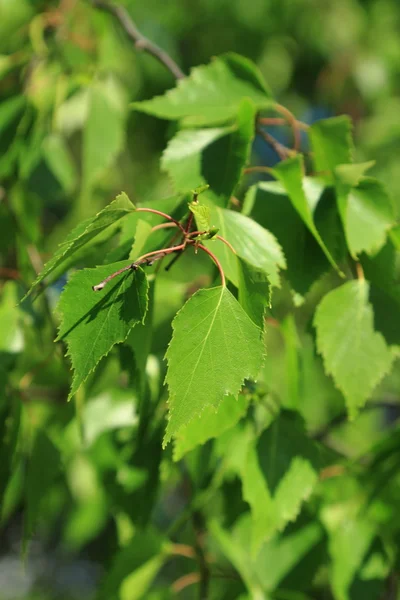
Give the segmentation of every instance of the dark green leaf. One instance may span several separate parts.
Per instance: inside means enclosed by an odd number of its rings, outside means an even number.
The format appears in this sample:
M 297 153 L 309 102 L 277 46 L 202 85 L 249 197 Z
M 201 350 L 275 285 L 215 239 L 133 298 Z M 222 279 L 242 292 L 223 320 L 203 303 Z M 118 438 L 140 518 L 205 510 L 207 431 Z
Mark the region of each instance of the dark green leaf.
M 141 270 L 125 272 L 108 283 L 104 290 L 95 293 L 92 288 L 110 274 L 125 266 L 130 265 L 130 260 L 91 269 L 85 269 L 73 274 L 61 296 L 58 307 L 62 319 L 57 339 L 66 341 L 74 372 L 72 385 L 69 397 L 73 395 L 94 369 L 102 357 L 106 355 L 114 345 L 125 340 L 133 327 L 144 320 L 147 309 L 147 279 Z

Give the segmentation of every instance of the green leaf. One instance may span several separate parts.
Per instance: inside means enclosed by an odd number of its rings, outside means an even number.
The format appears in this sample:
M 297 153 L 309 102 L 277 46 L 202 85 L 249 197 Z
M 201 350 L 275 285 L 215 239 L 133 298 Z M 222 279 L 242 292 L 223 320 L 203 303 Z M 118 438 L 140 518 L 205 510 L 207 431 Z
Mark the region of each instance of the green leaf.
M 184 192 L 192 188 L 208 184 L 210 187 L 205 196 L 213 199 L 216 204 L 226 205 L 239 181 L 244 167 L 248 162 L 252 143 L 254 136 L 254 125 L 255 113 L 253 104 L 246 99 L 240 103 L 236 122 L 233 126 L 207 129 L 183 129 L 170 141 L 162 157 L 162 167 L 169 175 L 177 192 Z
M 211 406 L 217 409 L 225 395 L 237 396 L 245 379 L 255 379 L 262 365 L 264 350 L 260 329 L 253 323 L 229 291 L 223 286 L 199 291 L 191 297 L 174 319 L 173 324 L 173 336 L 166 354 L 168 369 L 166 379 L 169 389 L 169 420 L 164 440 L 165 444 L 192 420 L 199 416 L 206 406 Z
M 125 340 L 133 327 L 144 320 L 147 309 L 147 280 L 142 270 L 133 271 L 130 270 L 110 281 L 105 289 L 98 292 L 93 292 L 92 287 L 109 275 L 121 268 L 130 264 L 130 260 L 91 269 L 85 269 L 73 274 L 62 294 L 58 306 L 62 318 L 57 340 L 66 340 L 74 372 L 72 385 L 69 398 L 74 394 L 103 356 L 107 355 L 113 346 Z
M 208 206 L 199 204 L 198 202 L 189 203 L 189 209 L 193 214 L 195 218 L 196 226 L 199 231 L 203 231 L 208 232 L 210 228 L 210 209 Z
M 42 149 L 44 158 L 48 166 L 67 194 L 73 192 L 77 185 L 78 179 L 78 174 L 69 149 L 64 138 L 59 134 L 53 133 L 48 135 L 43 142 Z
M 340 273 L 340 270 L 333 257 L 322 238 L 315 224 L 313 216 L 314 212 L 322 191 L 320 183 L 312 180 L 308 180 L 307 190 L 304 186 L 304 167 L 302 155 L 297 156 L 281 162 L 278 166 L 274 168 L 274 173 L 277 178 L 283 185 L 294 207 L 320 246 L 331 265 Z
M 123 580 L 120 589 L 120 600 L 140 600 L 144 598 L 154 579 L 166 560 L 166 554 L 160 554 L 153 557 L 134 571 Z
M 307 560 L 310 552 L 322 539 L 323 533 L 321 526 L 314 521 L 284 535 L 275 537 L 263 545 L 258 555 L 254 556 L 249 550 L 252 534 L 252 525 L 249 515 L 245 513 L 235 522 L 231 532 L 224 530 L 215 519 L 209 525 L 210 532 L 225 555 L 239 573 L 251 595 L 252 600 L 264 600 L 271 597 L 275 597 L 275 594 L 270 595 L 299 563 L 303 559 Z M 284 598 L 309 598 L 299 593 L 288 591 Z
M 136 590 L 130 583 L 137 578 L 137 583 L 143 586 L 147 583 L 151 584 L 151 574 L 156 575 L 156 566 L 163 557 L 164 561 L 167 553 L 163 551 L 164 538 L 150 527 L 143 531 L 137 531 L 128 546 L 116 553 L 111 567 L 106 573 L 105 578 L 100 588 L 99 597 L 102 600 L 114 600 L 143 598 L 143 595 L 136 595 Z M 138 591 L 147 592 L 145 587 L 138 587 Z M 129 590 L 133 596 L 128 595 Z
M 0 329 L 1 333 L 0 340 L 0 354 L 16 354 L 22 351 L 24 347 L 24 335 L 22 325 L 22 310 L 17 306 L 18 302 L 18 291 L 17 284 L 12 281 L 7 281 L 2 289 L 2 295 L 0 303 Z
M 90 89 L 88 111 L 83 134 L 82 179 L 82 186 L 84 193 L 91 189 L 105 170 L 109 168 L 123 147 L 125 122 L 124 110 L 120 102 L 116 101 L 118 94 L 118 90 L 108 89 L 107 85 L 99 83 Z
M 277 531 L 281 531 L 289 522 L 296 519 L 305 500 L 309 498 L 317 483 L 319 470 L 327 463 L 327 457 L 322 452 L 322 448 L 307 437 L 303 425 L 295 413 L 284 411 L 250 446 L 241 473 L 244 499 L 250 504 L 253 522 L 253 550 L 257 552 L 264 541 L 271 537 Z
M 382 335 L 373 329 L 373 312 L 368 300 L 369 286 L 367 282 L 362 280 L 348 282 L 325 295 L 318 307 L 315 314 L 314 322 L 317 332 L 317 347 L 319 352 L 323 357 L 326 372 L 332 375 L 336 385 L 342 392 L 345 397 L 348 411 L 351 418 L 355 417 L 359 408 L 363 406 L 382 377 L 390 371 L 394 356 L 387 345 Z
M 367 598 L 381 597 L 382 589 L 374 589 L 377 583 L 382 583 L 378 588 L 382 587 L 383 581 L 387 576 L 389 568 L 389 562 L 383 551 L 382 544 L 376 544 L 376 525 L 370 515 L 364 514 L 356 515 L 354 509 L 354 502 L 341 503 L 337 506 L 324 506 L 322 512 L 322 520 L 328 532 L 328 545 L 331 562 L 331 585 L 335 600 L 351 600 L 355 597 L 353 591 L 359 589 L 359 598 L 369 597 Z M 374 564 L 379 567 L 379 572 L 375 569 L 373 574 L 367 573 L 373 559 L 380 561 Z
M 206 125 L 225 122 L 233 118 L 237 113 L 240 104 L 243 98 L 250 98 L 258 109 L 269 108 L 272 103 L 271 95 L 255 65 L 250 60 L 233 53 L 229 53 L 213 60 L 210 64 L 192 69 L 190 76 L 178 81 L 177 87 L 169 91 L 164 95 L 145 101 L 133 103 L 133 107 L 143 112 L 165 119 L 179 120 L 191 117 L 195 118 L 196 125 Z
M 349 187 L 342 184 L 337 185 L 337 192 L 338 206 L 350 252 L 355 259 L 361 252 L 376 254 L 385 243 L 388 231 L 395 223 L 394 207 L 384 187 L 377 179 L 363 177 L 356 187 Z
M 59 450 L 53 443 L 44 431 L 39 430 L 36 436 L 28 465 L 26 479 L 26 489 L 27 507 L 24 524 L 24 537 L 26 541 L 33 534 L 35 526 L 38 520 L 42 515 L 42 502 L 52 485 L 57 476 L 61 470 L 61 459 Z
M 59 247 L 53 257 L 45 264 L 44 268 L 32 285 L 25 298 L 54 270 L 58 267 L 73 254 L 96 236 L 109 228 L 110 235 L 114 232 L 113 228 L 117 222 L 136 209 L 130 201 L 126 194 L 122 193 L 112 202 L 101 211 L 94 217 L 86 220 L 78 225 L 74 230 L 72 230 L 64 241 Z
M 223 397 L 221 402 L 217 409 L 212 406 L 205 406 L 198 418 L 189 422 L 175 437 L 174 450 L 174 460 L 178 461 L 188 452 L 197 446 L 202 445 L 209 439 L 219 437 L 223 433 L 232 427 L 245 415 L 248 405 L 248 398 L 240 394 L 237 399 L 231 396 L 227 396 Z
M 243 259 L 239 258 L 239 301 L 245 311 L 252 320 L 260 329 L 264 329 L 264 318 L 266 309 L 270 304 L 270 285 L 265 271 L 255 267 Z
M 313 158 L 315 170 L 323 172 L 328 171 L 332 171 L 338 165 L 352 162 L 353 149 L 352 134 L 352 124 L 351 120 L 348 116 L 342 115 L 342 116 L 321 120 L 311 125 L 309 132 L 313 153 Z
M 218 228 L 222 237 L 229 241 L 239 257 L 245 260 L 254 267 L 266 272 L 272 287 L 280 287 L 279 269 L 286 268 L 285 258 L 279 244 L 273 235 L 253 220 L 237 212 L 216 207 L 211 210 L 211 223 Z M 209 246 L 220 261 L 226 276 L 238 287 L 239 283 L 238 261 L 231 249 L 221 242 L 217 240 Z

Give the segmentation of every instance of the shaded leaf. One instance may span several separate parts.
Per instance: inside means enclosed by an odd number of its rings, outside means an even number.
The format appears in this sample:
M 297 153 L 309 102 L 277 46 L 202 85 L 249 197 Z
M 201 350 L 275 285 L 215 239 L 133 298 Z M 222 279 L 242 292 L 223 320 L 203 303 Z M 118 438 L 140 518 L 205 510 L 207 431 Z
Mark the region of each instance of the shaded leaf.
M 77 171 L 70 152 L 64 138 L 60 135 L 56 133 L 52 133 L 45 138 L 42 148 L 44 158 L 48 166 L 63 188 L 66 193 L 71 193 L 76 187 L 78 179 Z
M 240 475 L 243 483 L 243 494 L 251 508 L 253 523 L 253 550 L 258 551 L 264 541 L 277 531 L 281 531 L 289 521 L 293 521 L 298 515 L 304 501 L 310 496 L 318 480 L 318 472 L 328 461 L 328 454 L 323 452 L 321 447 L 307 437 L 301 421 L 294 412 L 282 412 L 264 432 L 250 446 Z
M 199 416 L 204 408 L 208 405 L 217 409 L 225 395 L 237 396 L 245 379 L 255 379 L 261 367 L 264 351 L 260 330 L 250 319 L 229 291 L 223 286 L 199 291 L 191 297 L 175 318 L 173 322 L 173 336 L 166 354 L 168 369 L 166 379 L 169 389 L 169 419 L 164 442 L 165 444 L 193 419 Z
M 24 537 L 26 541 L 33 533 L 34 528 L 38 520 L 41 516 L 42 502 L 48 492 L 61 469 L 61 458 L 59 450 L 53 443 L 44 431 L 39 430 L 36 436 L 28 465 L 26 479 L 26 490 L 27 506 L 24 524 Z
M 142 270 L 128 271 L 110 281 L 105 289 L 95 293 L 91 288 L 107 276 L 120 268 L 129 265 L 130 260 L 91 269 L 83 269 L 72 276 L 61 296 L 58 307 L 61 317 L 61 323 L 57 339 L 66 341 L 74 372 L 71 390 L 69 396 L 71 397 L 94 369 L 102 357 L 106 355 L 114 345 L 125 340 L 133 327 L 144 320 L 147 309 L 147 280 Z
M 170 141 L 162 157 L 162 166 L 168 173 L 171 178 L 177 192 L 184 192 L 192 188 L 208 184 L 210 188 L 205 195 L 218 204 L 226 205 L 239 181 L 243 169 L 248 162 L 252 142 L 254 135 L 254 121 L 255 115 L 254 106 L 248 100 L 244 100 L 238 107 L 238 113 L 236 122 L 233 126 L 207 129 L 183 129 Z
M 348 411 L 351 417 L 355 417 L 359 408 L 363 406 L 382 377 L 390 371 L 394 356 L 387 345 L 382 335 L 374 330 L 373 323 L 373 312 L 368 300 L 369 286 L 367 282 L 362 280 L 348 282 L 325 295 L 316 310 L 314 322 L 317 332 L 317 348 L 323 357 L 326 372 L 332 375 L 336 385 L 342 392 L 345 397 Z
M 309 179 L 306 189 L 304 186 L 304 170 L 303 159 L 300 154 L 295 157 L 281 162 L 278 166 L 274 168 L 274 174 L 283 185 L 294 207 L 320 246 L 326 257 L 332 266 L 339 272 L 341 272 L 327 246 L 321 236 L 314 221 L 313 215 L 322 191 L 320 182 Z
M 272 102 L 270 92 L 263 81 L 259 72 L 252 62 L 234 53 L 228 53 L 213 60 L 210 64 L 192 69 L 190 76 L 178 81 L 177 87 L 169 91 L 164 95 L 145 101 L 133 103 L 134 108 L 161 118 L 177 120 L 194 117 L 197 125 L 203 125 L 227 121 L 236 115 L 240 103 L 244 97 L 250 98 L 258 109 L 271 107 Z
M 257 326 L 264 330 L 264 318 L 266 309 L 270 304 L 270 286 L 266 272 L 255 267 L 243 259 L 239 257 L 239 301 L 242 306 L 248 315 Z

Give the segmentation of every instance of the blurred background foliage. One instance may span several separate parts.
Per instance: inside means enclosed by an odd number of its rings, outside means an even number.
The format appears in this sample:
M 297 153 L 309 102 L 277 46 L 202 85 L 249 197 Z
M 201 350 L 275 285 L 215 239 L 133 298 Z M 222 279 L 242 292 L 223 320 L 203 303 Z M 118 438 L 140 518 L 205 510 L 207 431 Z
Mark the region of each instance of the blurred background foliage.
M 61 350 L 53 348 L 54 324 L 47 311 L 53 312 L 63 281 L 56 282 L 36 305 L 15 307 L 26 287 L 72 226 L 95 212 L 123 189 L 134 202 L 149 203 L 171 195 L 170 183 L 158 163 L 175 125 L 132 111 L 129 103 L 162 93 L 174 84 L 171 75 L 150 56 L 138 52 L 112 17 L 82 0 L 0 0 L 0 275 L 2 279 L 0 307 L 0 406 L 4 440 L 0 484 L 5 494 L 2 510 L 0 598 L 37 600 L 91 598 L 119 546 L 129 549 L 129 567 L 141 564 L 130 543 L 155 557 L 163 542 L 156 532 L 142 540 L 136 528 L 146 522 L 157 498 L 154 523 L 165 532 L 183 508 L 186 491 L 177 485 L 181 474 L 167 451 L 162 459 L 159 441 L 164 422 L 156 419 L 143 430 L 138 425 L 136 390 L 119 389 L 115 383 L 122 358 L 115 352 L 90 379 L 84 399 L 78 396 L 76 405 L 66 403 L 69 375 Z M 400 210 L 400 3 L 396 0 L 172 0 L 121 0 L 142 32 L 166 50 L 186 72 L 225 51 L 234 51 L 255 60 L 278 101 L 305 122 L 342 113 L 352 116 L 358 161 L 376 160 L 371 173 L 385 182 Z M 399 456 L 386 463 L 385 430 L 398 416 L 400 375 L 398 368 L 376 391 L 370 407 L 351 424 L 343 419 L 343 399 L 316 360 L 312 336 L 304 331 L 300 337 L 288 316 L 282 329 L 268 329 L 270 356 L 265 375 L 271 395 L 287 406 L 290 393 L 284 369 L 299 369 L 303 381 L 302 413 L 309 431 L 319 438 L 328 436 L 332 447 L 351 458 L 365 454 L 378 442 L 375 488 L 398 472 Z M 162 279 L 156 289 L 155 336 L 147 369 L 154 406 L 163 380 L 162 355 L 170 335 L 170 321 L 189 293 L 185 280 L 204 276 L 204 267 L 183 258 L 181 269 Z M 355 479 L 344 476 L 341 489 L 327 484 L 321 519 L 330 532 L 344 519 L 351 524 L 353 499 L 359 493 Z M 174 597 L 166 583 L 189 571 L 176 557 L 161 571 L 159 591 L 142 596 L 150 599 Z M 239 483 L 234 476 L 225 482 L 219 499 L 234 518 L 242 509 L 228 504 Z M 202 489 L 209 484 L 201 468 L 202 451 L 190 455 L 188 468 Z M 38 515 L 46 515 L 30 545 L 25 568 L 20 563 L 21 540 L 33 533 Z M 387 575 L 378 551 L 369 567 L 368 581 L 383 580 Z M 350 555 L 351 526 L 346 539 L 331 538 L 332 553 Z M 328 598 L 326 571 L 318 569 L 315 598 Z M 275 158 L 272 152 L 254 144 L 254 162 L 272 164 Z M 22 423 L 22 450 L 13 460 L 13 424 Z M 228 580 L 214 598 L 237 598 L 236 584 Z M 315 552 L 328 553 L 325 535 L 317 526 Z M 245 539 L 247 525 L 243 519 L 234 529 L 238 539 Z M 387 524 L 386 506 L 377 504 L 377 520 Z M 335 590 L 347 589 L 339 563 Z M 351 598 L 378 598 L 383 588 L 370 588 L 369 595 L 355 595 Z M 300 579 L 305 589 L 316 573 L 305 571 Z M 302 600 L 310 597 L 297 588 L 297 595 L 275 596 Z M 83 264 L 90 267 L 98 258 L 85 255 Z M 34 446 L 39 461 L 25 461 Z M 364 530 L 366 545 L 373 537 L 366 522 Z M 375 407 L 381 402 L 394 405 L 383 412 Z M 305 312 L 320 298 L 316 289 Z M 160 466 L 162 494 L 155 491 Z M 291 132 L 282 130 L 280 140 L 287 143 Z M 53 443 L 39 433 L 45 427 Z M 296 522 L 289 537 L 302 527 Z M 284 587 L 292 591 L 289 574 Z M 11 406 L 5 396 L 19 399 Z M 133 443 L 132 430 L 142 443 Z M 326 429 L 333 418 L 337 427 Z

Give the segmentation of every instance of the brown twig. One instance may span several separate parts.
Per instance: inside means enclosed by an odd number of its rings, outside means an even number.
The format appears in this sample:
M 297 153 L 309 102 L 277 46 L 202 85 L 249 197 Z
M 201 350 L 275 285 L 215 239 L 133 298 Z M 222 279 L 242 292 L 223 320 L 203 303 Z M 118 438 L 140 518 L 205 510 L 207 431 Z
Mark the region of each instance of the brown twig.
M 136 208 L 136 212 L 147 212 L 158 215 L 166 219 L 177 226 L 182 232 L 184 234 L 186 234 L 185 228 L 183 227 L 181 223 L 169 215 L 161 211 L 154 209 L 143 207 L 139 207 L 141 208 Z
M 103 290 L 107 283 L 119 275 L 127 271 L 132 270 L 137 270 L 141 264 L 145 263 L 150 266 L 156 261 L 171 253 L 183 251 L 186 246 L 185 241 L 184 243 L 176 246 L 174 246 L 160 250 L 153 251 L 145 254 L 140 257 L 132 263 L 114 272 L 108 276 L 102 281 L 98 284 L 92 287 L 93 291 L 98 291 Z
M 293 150 L 297 152 L 300 150 L 301 144 L 301 134 L 298 122 L 293 113 L 284 106 L 278 103 L 274 104 L 274 109 L 278 112 L 282 114 L 287 121 L 291 128 L 293 133 Z
M 271 135 L 267 132 L 264 131 L 261 127 L 257 127 L 256 131 L 273 150 L 274 150 L 281 160 L 284 160 L 294 155 L 294 151 L 288 148 L 279 142 Z
M 197 572 L 193 572 L 179 578 L 172 584 L 171 588 L 174 593 L 178 593 L 188 587 L 200 581 L 200 574 Z
M 144 51 L 153 56 L 171 72 L 175 79 L 181 79 L 185 77 L 184 73 L 172 58 L 163 50 L 143 35 L 139 30 L 127 11 L 123 6 L 116 5 L 103 0 L 91 0 L 94 7 L 104 11 L 114 16 L 120 24 L 122 28 L 138 50 Z
M 4 267 L 0 267 L 0 278 L 9 279 L 20 280 L 21 276 L 18 270 L 10 268 Z
M 243 170 L 244 175 L 245 174 L 260 173 L 273 174 L 273 169 L 267 166 L 251 166 L 253 167 L 248 167 Z
M 216 265 L 219 271 L 220 276 L 222 285 L 224 288 L 226 285 L 226 281 L 223 269 L 221 264 L 215 255 L 207 248 L 201 244 L 196 244 L 196 247 L 199 248 L 208 254 L 212 259 Z

